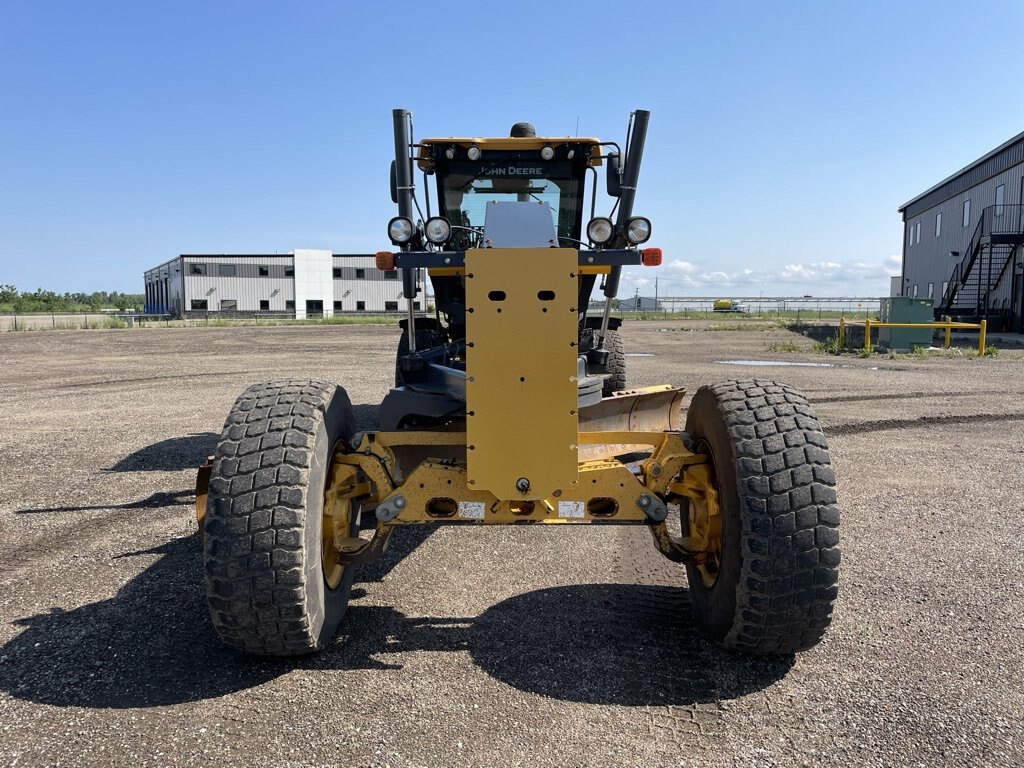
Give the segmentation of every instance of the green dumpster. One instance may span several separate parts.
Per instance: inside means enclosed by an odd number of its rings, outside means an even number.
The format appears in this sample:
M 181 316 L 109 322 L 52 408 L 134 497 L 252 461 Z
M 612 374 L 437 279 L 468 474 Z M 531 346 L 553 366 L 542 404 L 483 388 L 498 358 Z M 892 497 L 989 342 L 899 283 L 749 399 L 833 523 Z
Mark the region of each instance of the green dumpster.
M 881 298 L 880 307 L 880 323 L 930 323 L 934 321 L 933 306 L 933 299 L 924 299 L 905 297 Z M 879 327 L 877 345 L 880 349 L 896 351 L 909 351 L 916 347 L 931 347 L 934 329 L 930 328 L 899 328 Z

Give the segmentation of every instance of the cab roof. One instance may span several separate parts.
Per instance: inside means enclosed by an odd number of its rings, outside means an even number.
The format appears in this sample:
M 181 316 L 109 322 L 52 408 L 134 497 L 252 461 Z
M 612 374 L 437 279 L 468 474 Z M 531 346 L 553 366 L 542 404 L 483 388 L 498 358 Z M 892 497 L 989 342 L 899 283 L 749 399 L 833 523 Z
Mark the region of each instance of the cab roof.
M 466 148 L 476 145 L 482 150 L 520 151 L 539 150 L 546 146 L 556 147 L 567 144 L 586 145 L 592 149 L 589 161 L 590 166 L 602 165 L 601 143 L 599 139 L 589 137 L 448 137 L 446 138 L 436 138 L 420 139 L 417 163 L 421 169 L 429 168 L 430 164 L 429 146 L 441 145 L 443 146 L 454 145 Z

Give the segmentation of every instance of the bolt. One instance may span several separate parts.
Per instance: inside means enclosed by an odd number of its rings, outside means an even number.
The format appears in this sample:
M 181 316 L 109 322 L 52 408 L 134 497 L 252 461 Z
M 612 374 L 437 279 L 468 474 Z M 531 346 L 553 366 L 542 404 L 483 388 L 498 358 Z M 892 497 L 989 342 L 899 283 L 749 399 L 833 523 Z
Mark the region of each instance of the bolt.
M 655 477 L 659 477 L 662 473 L 662 468 L 659 464 L 654 464 L 651 468 L 651 474 Z
M 406 505 L 406 501 L 403 496 L 399 495 L 393 501 L 394 506 L 398 509 L 403 509 Z
M 561 496 L 562 492 L 560 489 L 557 489 L 553 491 L 552 495 L 557 498 Z
M 651 503 L 651 499 L 648 495 L 644 494 L 640 496 L 637 503 L 640 507 L 644 508 L 648 507 Z
M 524 477 L 518 478 L 515 485 L 517 490 L 522 493 L 526 493 L 530 490 L 531 486 L 529 479 Z

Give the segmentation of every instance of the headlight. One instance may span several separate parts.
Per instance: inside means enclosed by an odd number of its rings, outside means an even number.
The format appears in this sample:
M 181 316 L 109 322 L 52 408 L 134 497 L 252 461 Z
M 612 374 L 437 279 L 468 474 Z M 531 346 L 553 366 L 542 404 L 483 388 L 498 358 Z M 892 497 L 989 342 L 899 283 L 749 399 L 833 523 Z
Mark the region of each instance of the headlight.
M 591 220 L 587 227 L 587 235 L 590 241 L 597 245 L 604 245 L 611 241 L 614 233 L 614 225 L 610 219 L 603 217 L 598 217 Z
M 551 160 L 554 156 L 554 149 L 549 146 L 544 146 L 540 152 L 542 159 L 546 160 Z
M 651 224 L 648 218 L 642 217 L 633 217 L 628 221 L 627 228 L 627 238 L 631 244 L 638 245 L 647 241 L 651 235 Z
M 433 217 L 427 220 L 424 230 L 427 239 L 432 243 L 436 245 L 444 244 L 450 238 L 451 232 L 451 226 L 447 219 L 443 217 Z
M 470 147 L 467 151 L 467 156 L 470 161 L 476 161 L 480 159 L 481 155 L 481 150 L 475 145 Z
M 412 221 L 405 217 L 398 216 L 391 219 L 388 225 L 388 235 L 392 242 L 396 244 L 404 244 L 410 241 L 414 233 L 414 229 Z

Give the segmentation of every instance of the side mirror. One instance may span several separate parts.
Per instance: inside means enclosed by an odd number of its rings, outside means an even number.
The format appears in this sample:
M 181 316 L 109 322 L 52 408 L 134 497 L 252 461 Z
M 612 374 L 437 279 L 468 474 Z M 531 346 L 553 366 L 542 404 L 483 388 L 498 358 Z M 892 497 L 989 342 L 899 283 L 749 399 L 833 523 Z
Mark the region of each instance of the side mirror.
M 618 198 L 621 194 L 620 159 L 618 153 L 611 153 L 607 155 L 606 184 L 607 194 L 612 197 Z
M 390 167 L 390 190 L 392 202 L 396 204 L 398 203 L 398 194 L 397 171 L 396 161 L 392 159 Z

